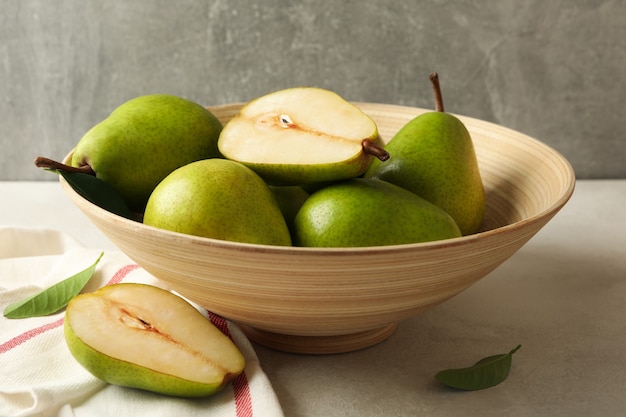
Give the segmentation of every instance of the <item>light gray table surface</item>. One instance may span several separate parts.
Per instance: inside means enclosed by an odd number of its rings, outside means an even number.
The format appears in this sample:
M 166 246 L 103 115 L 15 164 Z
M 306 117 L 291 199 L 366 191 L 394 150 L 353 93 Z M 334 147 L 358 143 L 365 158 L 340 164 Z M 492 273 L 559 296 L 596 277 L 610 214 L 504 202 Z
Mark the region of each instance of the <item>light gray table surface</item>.
M 439 306 L 402 323 L 392 337 L 376 346 L 352 353 L 324 356 L 286 354 L 255 345 L 262 366 L 271 381 L 287 417 L 314 416 L 624 416 L 626 410 L 626 180 L 579 180 L 572 199 L 558 215 L 513 257 L 468 290 Z M 115 248 L 82 214 L 62 191 L 58 182 L 0 182 L 0 225 L 55 228 L 70 234 L 88 247 Z M 467 366 L 487 355 L 506 352 L 518 344 L 523 346 L 515 355 L 508 379 L 498 386 L 480 391 L 464 392 L 445 389 L 434 380 L 434 374 L 443 368 Z

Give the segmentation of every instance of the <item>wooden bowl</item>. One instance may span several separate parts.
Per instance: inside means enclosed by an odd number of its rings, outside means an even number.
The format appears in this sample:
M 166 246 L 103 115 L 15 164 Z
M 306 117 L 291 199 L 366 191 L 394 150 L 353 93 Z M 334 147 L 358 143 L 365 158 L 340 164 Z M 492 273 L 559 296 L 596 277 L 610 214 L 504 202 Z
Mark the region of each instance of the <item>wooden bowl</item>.
M 321 354 L 352 351 L 373 345 L 389 337 L 401 321 L 433 307 L 461 292 L 489 273 L 510 257 L 546 224 L 568 201 L 574 190 L 575 176 L 572 167 L 564 157 L 546 145 L 521 133 L 477 119 L 460 116 L 473 137 L 487 196 L 487 209 L 482 231 L 476 234 L 451 240 L 405 245 L 359 248 L 314 248 L 280 247 L 237 243 L 181 234 L 158 229 L 114 215 L 92 204 L 80 196 L 61 178 L 63 189 L 84 214 L 121 250 L 146 270 L 192 301 L 239 324 L 251 340 L 268 347 L 290 352 Z M 374 119 L 384 140 L 389 140 L 405 123 L 426 110 L 394 105 L 355 103 Z M 241 104 L 209 107 L 224 123 L 236 114 Z

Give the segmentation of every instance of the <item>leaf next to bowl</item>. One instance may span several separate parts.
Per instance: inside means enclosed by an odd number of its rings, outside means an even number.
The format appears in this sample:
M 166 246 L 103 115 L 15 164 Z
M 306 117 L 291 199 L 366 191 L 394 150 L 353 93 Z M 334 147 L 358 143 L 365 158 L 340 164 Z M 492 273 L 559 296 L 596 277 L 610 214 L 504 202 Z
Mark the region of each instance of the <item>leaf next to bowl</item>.
M 436 379 L 449 387 L 464 390 L 479 390 L 491 387 L 497 385 L 505 380 L 508 376 L 512 360 L 512 355 L 521 348 L 520 344 L 508 353 L 504 354 L 493 355 L 482 359 L 470 367 L 453 369 L 448 369 L 438 372 L 435 376 Z
M 96 261 L 90 266 L 84 270 L 38 293 L 13 303 L 7 306 L 4 311 L 4 316 L 11 319 L 35 317 L 43 316 L 54 313 L 65 307 L 74 296 L 78 295 L 94 274 L 97 265 L 103 255 L 102 251 Z

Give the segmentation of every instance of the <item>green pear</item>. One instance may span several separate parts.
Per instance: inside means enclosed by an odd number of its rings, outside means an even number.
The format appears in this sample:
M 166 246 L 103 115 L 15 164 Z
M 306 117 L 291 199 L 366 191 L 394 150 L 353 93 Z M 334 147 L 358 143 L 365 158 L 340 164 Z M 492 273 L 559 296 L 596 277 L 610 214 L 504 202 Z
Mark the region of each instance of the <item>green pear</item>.
M 299 186 L 269 186 L 275 198 L 289 228 L 292 229 L 293 221 L 297 213 L 310 194 L 303 188 Z
M 152 190 L 163 178 L 175 169 L 192 161 L 219 156 L 217 141 L 222 128 L 220 121 L 207 109 L 198 104 L 183 98 L 162 94 L 156 94 L 137 97 L 126 102 L 118 107 L 105 119 L 90 129 L 77 143 L 70 162 L 73 167 L 89 167 L 97 177 L 107 183 L 119 193 L 133 210 L 142 211 Z
M 478 163 L 472 139 L 465 125 L 455 116 L 444 111 L 437 74 L 433 73 L 431 78 L 437 101 L 437 111 L 424 113 L 411 120 L 394 135 L 385 148 L 390 153 L 390 160 L 382 164 L 373 162 L 364 176 L 368 178 L 378 178 L 400 186 L 415 193 L 445 210 L 453 217 L 464 235 L 475 233 L 480 227 L 485 213 L 485 194 Z
M 249 243 L 286 246 L 291 245 L 290 234 L 284 218 L 269 186 L 253 171 L 240 163 L 225 159 L 213 158 L 190 163 L 173 171 L 155 188 L 148 201 L 144 214 L 143 222 L 148 225 L 181 233 L 224 240 Z
M 239 113 L 225 125 L 218 141 L 219 150 L 226 158 L 240 162 L 254 170 L 269 183 L 275 185 L 297 185 L 340 180 L 359 176 L 367 169 L 374 157 L 384 159 L 388 157 L 379 138 L 377 125 L 372 118 L 334 92 L 322 88 L 306 87 L 296 87 L 273 92 L 252 100 L 242 107 Z
M 125 283 L 106 286 L 92 293 L 81 294 L 73 298 L 67 306 L 64 322 L 64 332 L 67 345 L 74 358 L 88 371 L 98 378 L 115 385 L 136 388 L 173 396 L 188 397 L 202 397 L 211 395 L 219 391 L 243 371 L 245 364 L 245 359 L 235 344 L 187 301 L 168 291 L 146 284 Z
M 376 179 L 356 178 L 333 184 L 314 193 L 307 199 L 296 216 L 294 223 L 295 244 L 299 246 L 314 247 L 355 247 L 393 245 L 432 241 L 460 237 L 461 233 L 453 219 L 443 210 L 413 193 L 398 186 Z

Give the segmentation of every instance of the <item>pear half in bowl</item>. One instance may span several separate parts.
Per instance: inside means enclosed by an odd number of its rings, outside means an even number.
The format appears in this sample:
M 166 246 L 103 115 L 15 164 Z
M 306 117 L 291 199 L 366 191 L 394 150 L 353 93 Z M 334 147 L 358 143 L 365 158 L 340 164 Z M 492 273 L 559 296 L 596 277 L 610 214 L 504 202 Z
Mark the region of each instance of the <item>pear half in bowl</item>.
M 237 115 L 224 126 L 218 141 L 218 148 L 225 157 L 249 166 L 269 183 L 276 185 L 297 185 L 341 180 L 359 176 L 368 168 L 374 157 L 386 159 L 388 155 L 379 141 L 378 129 L 374 120 L 360 109 L 334 92 L 316 87 L 297 87 L 277 91 L 252 100 L 242 107 Z

